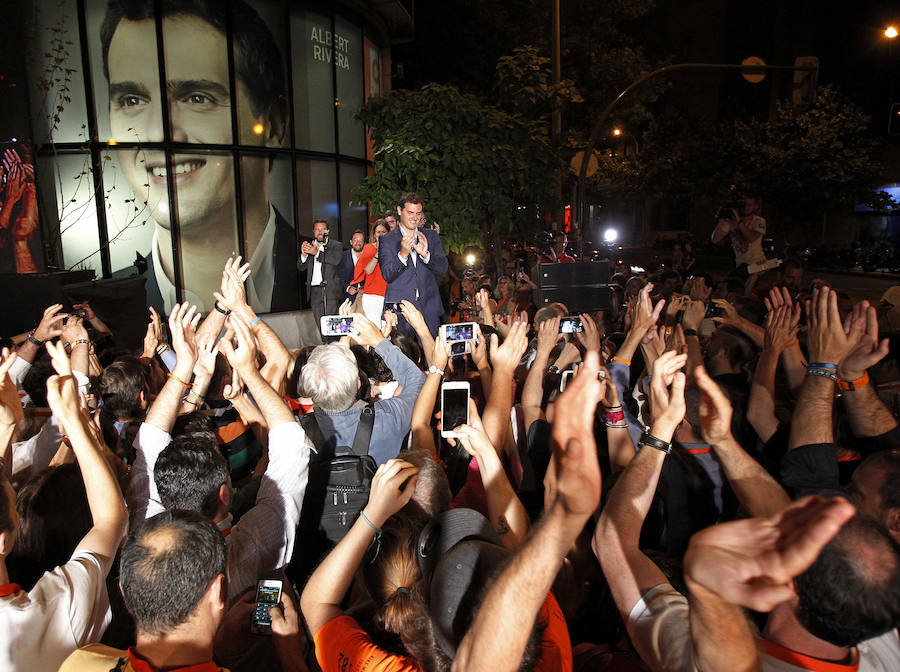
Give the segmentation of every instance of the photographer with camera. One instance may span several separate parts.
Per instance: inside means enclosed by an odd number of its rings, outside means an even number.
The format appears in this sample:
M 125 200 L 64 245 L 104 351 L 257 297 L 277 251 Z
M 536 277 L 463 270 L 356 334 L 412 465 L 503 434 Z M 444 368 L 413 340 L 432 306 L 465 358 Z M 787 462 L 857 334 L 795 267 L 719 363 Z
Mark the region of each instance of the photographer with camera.
M 540 254 L 539 259 L 539 263 L 575 263 L 575 258 L 566 253 L 567 240 L 567 236 L 565 232 L 561 230 L 543 233 L 537 245 Z M 546 235 L 546 239 L 542 238 Z
M 762 240 L 766 231 L 766 221 L 758 214 L 761 206 L 758 197 L 747 196 L 737 201 L 736 207 L 727 206 L 720 209 L 717 215 L 717 225 L 712 234 L 711 239 L 714 244 L 721 244 L 728 236 L 734 249 L 736 268 L 745 265 L 750 266 L 766 262 L 766 258 L 762 248 Z

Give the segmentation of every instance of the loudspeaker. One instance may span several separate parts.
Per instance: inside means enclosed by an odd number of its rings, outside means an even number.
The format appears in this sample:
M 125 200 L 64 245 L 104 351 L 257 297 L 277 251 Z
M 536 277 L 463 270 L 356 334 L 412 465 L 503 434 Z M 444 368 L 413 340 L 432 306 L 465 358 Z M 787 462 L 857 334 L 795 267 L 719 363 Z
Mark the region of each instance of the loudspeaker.
M 538 308 L 557 302 L 564 303 L 570 314 L 590 312 L 600 310 L 608 310 L 612 304 L 613 294 L 607 283 L 609 276 L 609 261 L 543 264 L 538 266 Z

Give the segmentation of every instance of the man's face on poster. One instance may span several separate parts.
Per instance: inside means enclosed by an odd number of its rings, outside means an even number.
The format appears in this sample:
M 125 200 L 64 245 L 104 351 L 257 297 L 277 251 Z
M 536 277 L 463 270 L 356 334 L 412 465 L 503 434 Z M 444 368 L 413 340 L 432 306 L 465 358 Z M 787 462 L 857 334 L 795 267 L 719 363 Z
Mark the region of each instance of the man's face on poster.
M 174 142 L 206 144 L 228 144 L 233 143 L 226 39 L 224 34 L 200 17 L 188 15 L 175 15 L 163 18 L 164 41 L 171 136 Z M 110 121 L 111 139 L 120 142 L 159 142 L 164 139 L 161 106 L 155 24 L 153 20 L 131 21 L 124 19 L 117 26 L 109 47 Z M 200 225 L 211 217 L 233 217 L 233 169 L 231 156 L 208 154 L 174 154 L 173 163 L 180 228 L 186 229 Z M 138 208 L 145 199 L 154 220 L 168 229 L 169 222 L 165 153 L 155 148 L 119 151 L 122 169 L 137 198 Z M 243 143 L 272 144 L 274 133 L 264 113 L 254 114 L 245 86 L 237 79 L 236 101 L 238 106 L 239 137 Z M 242 176 L 246 194 L 265 193 L 266 158 L 242 162 Z

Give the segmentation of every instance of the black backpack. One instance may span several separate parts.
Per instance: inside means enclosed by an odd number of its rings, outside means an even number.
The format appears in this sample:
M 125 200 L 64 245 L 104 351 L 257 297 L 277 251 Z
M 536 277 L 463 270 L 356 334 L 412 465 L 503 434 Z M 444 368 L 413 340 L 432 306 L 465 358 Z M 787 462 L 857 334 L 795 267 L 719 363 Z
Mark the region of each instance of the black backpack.
M 374 422 L 374 405 L 369 405 L 362 409 L 352 448 L 341 446 L 326 448 L 326 443 L 314 411 L 301 416 L 300 422 L 318 452 L 311 453 L 307 489 L 304 498 L 300 527 L 309 535 L 324 536 L 331 544 L 340 541 L 353 524 L 368 501 L 373 477 L 377 468 L 375 461 L 368 453 Z M 348 453 L 339 456 L 334 453 Z

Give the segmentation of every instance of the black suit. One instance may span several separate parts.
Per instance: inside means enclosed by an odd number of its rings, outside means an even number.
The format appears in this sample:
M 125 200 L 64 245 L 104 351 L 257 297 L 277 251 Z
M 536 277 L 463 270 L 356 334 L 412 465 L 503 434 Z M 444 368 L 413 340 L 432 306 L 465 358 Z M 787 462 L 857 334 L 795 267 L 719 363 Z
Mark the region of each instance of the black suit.
M 295 262 L 296 239 L 294 229 L 282 215 L 275 208 L 275 220 L 276 228 L 274 244 L 272 250 L 275 274 L 270 311 L 276 312 L 300 309 L 299 292 L 299 273 Z M 166 312 L 163 299 L 156 278 L 154 267 L 155 262 L 151 253 L 145 257 L 148 269 L 139 275 L 146 278 L 146 291 L 147 305 L 156 308 L 162 316 Z M 113 273 L 113 277 L 126 277 L 134 275 L 134 265 Z M 190 263 L 190 259 L 185 259 L 185 263 Z
M 339 269 L 342 257 L 342 246 L 339 240 L 327 239 L 324 250 L 319 251 L 317 258 L 321 266 L 321 284 L 312 285 L 314 270 L 314 255 L 307 255 L 305 262 L 302 256 L 297 260 L 297 269 L 306 272 L 307 294 L 317 325 L 321 324 L 320 319 L 323 315 L 336 314 L 340 305 L 344 299 L 344 288 L 341 284 Z

